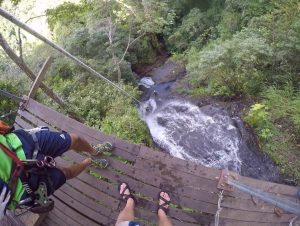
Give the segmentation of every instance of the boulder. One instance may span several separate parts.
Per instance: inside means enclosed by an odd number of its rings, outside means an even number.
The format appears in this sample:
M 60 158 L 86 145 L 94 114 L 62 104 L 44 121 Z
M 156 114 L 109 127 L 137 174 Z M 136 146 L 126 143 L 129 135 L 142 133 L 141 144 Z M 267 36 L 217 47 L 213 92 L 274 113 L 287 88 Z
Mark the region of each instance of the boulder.
M 177 80 L 178 78 L 182 78 L 185 74 L 186 71 L 184 66 L 181 65 L 171 60 L 168 60 L 164 65 L 158 68 L 153 69 L 149 74 L 152 78 L 155 83 L 155 84 L 159 84 L 163 83 Z

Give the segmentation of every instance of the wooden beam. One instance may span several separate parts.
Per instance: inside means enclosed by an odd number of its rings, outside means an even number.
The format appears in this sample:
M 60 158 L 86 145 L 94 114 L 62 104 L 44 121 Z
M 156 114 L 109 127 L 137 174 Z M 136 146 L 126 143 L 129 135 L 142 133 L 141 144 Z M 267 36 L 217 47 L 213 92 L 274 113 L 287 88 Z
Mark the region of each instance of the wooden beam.
M 6 53 L 16 64 L 33 82 L 36 78 L 35 74 L 32 71 L 24 62 L 20 57 L 18 57 L 8 44 L 0 32 L 0 45 Z M 63 100 L 57 95 L 47 86 L 42 82 L 40 85 L 40 87 L 47 96 L 49 97 L 61 107 L 61 108 L 66 109 L 67 112 L 70 116 L 78 121 L 83 122 L 83 120 L 75 113 L 67 109 L 67 106 Z
M 38 74 L 38 75 L 35 80 L 33 84 L 29 93 L 28 98 L 32 98 L 33 99 L 36 94 L 37 91 L 45 76 L 47 71 L 51 65 L 53 61 L 53 59 L 52 57 L 48 57 Z
M 0 45 L 6 53 L 17 65 L 33 82 L 36 78 L 35 74 L 32 71 L 24 62 L 20 57 L 18 57 L 8 44 L 6 40 L 4 38 L 0 32 Z M 60 97 L 55 94 L 52 90 L 43 83 L 42 82 L 40 86 L 43 91 L 44 91 L 46 95 L 55 101 L 59 106 L 63 108 L 67 106 L 66 105 Z

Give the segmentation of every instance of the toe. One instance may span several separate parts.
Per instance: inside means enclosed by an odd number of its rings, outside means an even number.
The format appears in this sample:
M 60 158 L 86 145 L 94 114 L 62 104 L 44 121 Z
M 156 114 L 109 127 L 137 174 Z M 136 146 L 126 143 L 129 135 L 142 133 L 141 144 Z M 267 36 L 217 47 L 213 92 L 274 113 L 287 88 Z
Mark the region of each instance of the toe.
M 128 188 L 126 188 L 126 183 L 122 183 L 120 189 L 120 194 L 122 194 L 124 192 L 124 194 L 129 195 L 130 193 Z M 126 189 L 125 192 L 124 191 L 124 189 Z

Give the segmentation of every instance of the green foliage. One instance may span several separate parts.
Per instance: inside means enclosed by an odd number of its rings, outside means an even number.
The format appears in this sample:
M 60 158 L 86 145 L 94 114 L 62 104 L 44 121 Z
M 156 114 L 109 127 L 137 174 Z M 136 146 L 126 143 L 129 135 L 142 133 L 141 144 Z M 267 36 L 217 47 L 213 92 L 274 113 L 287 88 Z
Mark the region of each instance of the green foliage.
M 46 12 L 47 15 L 49 28 L 53 31 L 59 22 L 59 26 L 70 26 L 70 24 L 74 25 L 75 24 L 84 24 L 85 22 L 85 18 L 84 20 L 85 15 L 88 11 L 92 9 L 92 5 L 88 4 L 85 0 L 82 4 L 76 4 L 68 2 L 66 2 L 57 7 L 53 9 L 48 9 Z
M 288 124 L 290 130 L 299 135 L 300 135 L 300 95 L 296 93 L 291 85 L 287 85 L 282 89 L 278 89 L 271 87 L 262 94 L 266 98 L 266 102 L 270 108 L 270 115 L 274 123 L 277 122 L 284 121 L 287 126 Z
M 183 52 L 192 46 L 200 48 L 209 40 L 213 38 L 213 30 L 212 26 L 214 21 L 214 17 L 207 12 L 202 12 L 199 8 L 195 8 L 190 11 L 191 12 L 182 19 L 182 24 L 175 29 L 173 33 L 169 36 L 168 40 L 168 44 L 170 45 L 171 50 L 179 52 Z
M 16 5 L 22 0 L 9 0 L 15 5 Z M 0 0 L 0 7 L 1 5 L 4 1 L 5 0 Z
M 138 111 L 129 98 L 125 96 L 117 90 L 101 80 L 96 78 L 92 78 L 86 74 L 81 74 L 81 76 L 75 75 L 71 77 L 65 78 L 61 76 L 52 76 L 48 79 L 48 83 L 55 86 L 57 93 L 68 101 L 68 105 L 70 109 L 83 119 L 86 124 L 97 129 L 101 129 L 103 132 L 114 135 L 120 138 L 126 139 L 135 143 L 143 143 L 149 145 L 151 144 L 151 139 L 146 125 L 139 117 Z M 139 92 L 132 85 L 120 83 L 118 85 L 137 98 L 138 98 Z
M 254 0 L 250 1 L 244 0 L 226 0 L 224 9 L 221 16 L 222 18 L 220 22 L 217 27 L 220 33 L 222 39 L 230 38 L 235 32 L 240 31 L 244 27 L 246 27 L 253 18 L 263 15 L 269 11 L 274 7 L 272 2 L 265 0 Z
M 265 124 L 267 120 L 267 110 L 265 105 L 257 103 L 257 104 L 252 105 L 249 112 L 248 113 L 246 118 L 245 119 L 248 123 L 255 127 L 258 127 Z
M 21 81 L 11 80 L 0 80 L 0 90 L 3 90 L 18 96 L 21 96 L 23 93 L 21 89 Z M 0 96 L 0 116 L 9 113 L 10 111 L 14 111 L 18 109 L 18 103 L 6 97 Z M 5 118 L 0 118 L 0 120 L 6 121 L 8 123 L 12 125 L 14 123 L 14 119 L 16 115 L 17 114 L 13 114 Z
M 139 118 L 139 114 L 136 108 L 132 107 L 129 101 L 127 101 L 127 104 L 119 99 L 113 103 L 111 109 L 107 113 L 107 115 L 103 121 L 101 128 L 102 131 L 108 134 L 113 134 L 120 138 L 126 139 L 138 144 L 144 144 L 151 145 L 152 141 L 150 138 L 148 129 L 146 125 Z
M 271 157 L 280 168 L 281 172 L 293 178 L 300 183 L 300 175 L 299 171 L 300 167 L 300 163 L 296 144 L 300 135 L 300 95 L 295 92 L 290 83 L 282 89 L 278 89 L 272 86 L 262 93 L 264 98 L 261 104 L 256 104 L 252 106 L 250 110 L 244 118 L 247 122 L 251 124 L 259 138 L 262 149 L 270 155 Z
M 264 68 L 270 64 L 273 53 L 271 46 L 267 43 L 265 38 L 251 30 L 245 30 L 239 33 L 238 33 L 230 40 L 223 42 L 215 42 L 199 52 L 195 49 L 191 49 L 189 53 L 188 60 L 189 62 L 187 68 L 189 74 L 187 78 L 191 83 L 194 89 L 205 86 L 206 93 L 214 95 L 225 95 L 254 94 L 260 90 L 264 81 L 268 78 L 263 73 Z
M 256 130 L 259 136 L 263 141 L 267 141 L 271 139 L 269 138 L 272 138 L 273 134 L 271 125 L 269 121 L 268 110 L 267 112 L 268 108 L 263 104 L 257 103 L 253 105 L 252 105 L 248 113 L 244 118 L 246 122 L 253 126 Z

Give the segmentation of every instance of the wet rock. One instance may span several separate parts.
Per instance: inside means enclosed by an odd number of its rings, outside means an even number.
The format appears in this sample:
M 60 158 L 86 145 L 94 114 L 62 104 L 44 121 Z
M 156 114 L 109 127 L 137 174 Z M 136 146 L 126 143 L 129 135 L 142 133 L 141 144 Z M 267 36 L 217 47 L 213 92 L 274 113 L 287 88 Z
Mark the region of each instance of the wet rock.
M 170 60 L 168 60 L 164 65 L 158 68 L 153 69 L 149 74 L 152 78 L 156 84 L 159 84 L 167 82 L 174 81 L 184 76 L 186 72 L 185 67 L 174 62 Z

